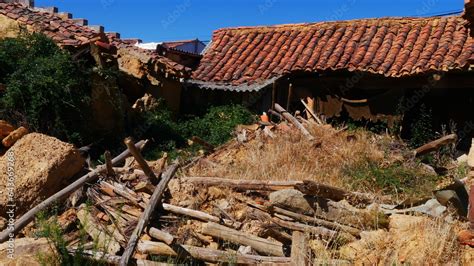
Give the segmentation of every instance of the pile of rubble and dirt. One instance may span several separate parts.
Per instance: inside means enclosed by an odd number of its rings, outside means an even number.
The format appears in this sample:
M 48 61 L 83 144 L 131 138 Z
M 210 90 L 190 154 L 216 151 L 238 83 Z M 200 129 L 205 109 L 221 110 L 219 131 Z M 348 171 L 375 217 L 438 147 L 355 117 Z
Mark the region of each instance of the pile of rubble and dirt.
M 17 232 L 17 236 L 34 238 L 39 235 L 47 238 L 58 248 L 49 251 L 51 264 L 59 264 L 69 256 L 79 256 L 112 264 L 162 265 L 153 261 L 164 261 L 174 263 L 196 262 L 242 264 L 331 265 L 408 263 L 413 264 L 456 264 L 472 262 L 473 250 L 469 246 L 469 236 L 461 242 L 457 233 L 468 228 L 464 198 L 466 180 L 453 180 L 437 188 L 424 188 L 435 192 L 423 199 L 401 198 L 375 190 L 353 191 L 341 169 L 358 166 L 360 158 L 385 164 L 407 162 L 410 167 L 414 153 L 392 141 L 390 156 L 385 155 L 379 143 L 388 143 L 385 138 L 349 132 L 281 112 L 289 122 L 274 124 L 265 120 L 257 125 L 240 127 L 236 139 L 220 147 L 213 147 L 197 137 L 192 140 L 204 147 L 203 155 L 185 163 L 173 162 L 169 164 L 167 155 L 155 162 L 145 162 L 139 151 L 146 143 L 126 140 L 128 150 L 113 159 L 106 152 L 104 165 L 98 167 L 48 199 L 42 207 L 61 200 L 57 214 L 41 220 L 32 210 L 19 219 L 25 225 L 36 216 L 36 222 Z M 44 233 L 51 226 L 59 229 L 61 240 Z M 19 150 L 29 139 L 30 134 L 16 144 Z M 434 142 L 416 152 L 442 145 Z M 5 242 L 5 234 L 1 233 L 0 240 Z M 48 156 L 32 153 L 31 156 Z M 4 252 L 5 244 L 0 251 Z

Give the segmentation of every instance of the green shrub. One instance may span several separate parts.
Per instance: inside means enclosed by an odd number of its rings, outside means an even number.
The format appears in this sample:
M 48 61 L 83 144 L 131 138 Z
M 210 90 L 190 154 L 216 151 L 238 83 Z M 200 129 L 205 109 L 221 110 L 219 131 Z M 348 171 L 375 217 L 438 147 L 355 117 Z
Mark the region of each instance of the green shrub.
M 361 188 L 372 187 L 375 191 L 379 190 L 387 194 L 423 195 L 430 193 L 432 186 L 433 188 L 438 177 L 428 174 L 417 165 L 405 165 L 397 163 L 386 166 L 382 166 L 375 162 L 371 161 L 364 161 L 355 165 L 344 167 L 344 174 L 352 180 L 354 188 Z
M 90 69 L 82 63 L 74 61 L 68 52 L 62 50 L 49 38 L 40 34 L 23 35 L 18 38 L 0 40 L 0 74 L 7 87 L 5 94 L 0 99 L 0 111 L 4 117 L 17 124 L 24 124 L 34 131 L 45 133 L 70 142 L 81 143 L 89 135 L 88 128 L 90 97 L 91 93 L 90 84 Z
M 435 136 L 433 128 L 433 119 L 431 109 L 427 108 L 425 104 L 421 104 L 419 108 L 414 112 L 416 112 L 413 121 L 410 125 L 411 133 L 411 137 L 408 142 L 411 147 L 416 148 L 428 142 L 434 140 Z
M 195 136 L 199 137 L 214 145 L 219 145 L 224 143 L 232 137 L 232 132 L 238 124 L 250 124 L 255 122 L 255 118 L 250 111 L 248 111 L 245 107 L 238 105 L 225 105 L 221 106 L 211 107 L 204 116 L 191 119 L 179 124 L 182 135 L 188 138 Z
M 237 125 L 242 124 L 249 124 L 255 122 L 255 118 L 250 111 L 239 105 L 228 105 L 209 108 L 207 112 L 201 117 L 192 117 L 182 118 L 177 120 L 173 119 L 172 112 L 163 107 L 165 103 L 161 102 L 156 109 L 141 114 L 137 121 L 131 128 L 131 135 L 136 139 L 151 139 L 155 142 L 145 151 L 145 157 L 151 160 L 159 158 L 164 151 L 171 152 L 169 157 L 174 158 L 178 156 L 177 150 L 185 148 L 185 153 L 192 153 L 196 151 L 193 148 L 187 147 L 187 140 L 194 136 L 197 136 L 214 145 L 220 145 L 232 138 L 232 133 Z

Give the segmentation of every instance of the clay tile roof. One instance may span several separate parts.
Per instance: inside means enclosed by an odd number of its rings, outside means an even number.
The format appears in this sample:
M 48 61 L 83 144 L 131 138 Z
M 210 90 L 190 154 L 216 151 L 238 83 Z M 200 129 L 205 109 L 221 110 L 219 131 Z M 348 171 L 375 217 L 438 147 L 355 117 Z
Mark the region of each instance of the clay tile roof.
M 449 17 L 417 18 L 391 18 L 367 19 L 348 21 L 256 27 L 225 28 L 215 31 L 212 40 L 190 82 L 208 88 L 222 89 L 230 86 L 229 90 L 256 90 L 269 81 L 294 71 L 315 72 L 334 70 L 363 71 L 391 77 L 398 77 L 436 71 L 445 71 L 465 68 L 473 57 L 474 42 L 468 35 L 466 20 L 460 17 Z
M 26 26 L 32 27 L 34 31 L 41 32 L 50 37 L 60 46 L 79 46 L 100 39 L 101 34 L 85 26 L 76 25 L 73 20 L 67 19 L 63 19 L 56 14 L 54 14 L 42 11 L 30 9 L 20 4 L 12 3 L 0 3 L 0 14 L 17 21 Z

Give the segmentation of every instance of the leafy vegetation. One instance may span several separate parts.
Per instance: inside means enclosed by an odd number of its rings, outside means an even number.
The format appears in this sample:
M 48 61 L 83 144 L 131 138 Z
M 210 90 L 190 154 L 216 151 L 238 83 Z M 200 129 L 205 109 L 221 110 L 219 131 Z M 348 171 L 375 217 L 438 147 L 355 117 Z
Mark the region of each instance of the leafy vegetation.
M 416 114 L 412 121 L 410 125 L 411 133 L 411 137 L 408 141 L 409 145 L 414 148 L 421 146 L 435 138 L 435 134 L 433 128 L 433 119 L 431 109 L 427 108 L 425 104 L 421 104 L 417 111 L 414 113 Z
M 181 149 L 187 146 L 186 140 L 194 136 L 197 136 L 214 145 L 219 145 L 224 143 L 232 137 L 232 133 L 236 126 L 240 124 L 249 124 L 255 122 L 255 118 L 250 111 L 239 105 L 229 105 L 210 107 L 204 115 L 193 117 L 187 117 L 176 120 L 174 120 L 170 111 L 160 105 L 160 107 L 144 113 L 133 128 L 132 134 L 136 139 L 143 138 L 153 139 L 154 143 L 153 148 L 146 153 L 146 157 L 150 159 L 155 159 L 161 156 L 162 151 L 172 152 L 171 157 L 177 157 L 177 149 Z M 191 147 L 187 152 L 194 152 Z
M 0 40 L 0 82 L 4 82 L 8 88 L 0 99 L 0 111 L 4 117 L 17 124 L 22 124 L 35 131 L 49 134 L 58 138 L 80 144 L 88 135 L 88 120 L 90 116 L 88 113 L 90 101 L 90 81 L 89 77 L 91 69 L 84 64 L 73 60 L 69 53 L 60 49 L 52 40 L 42 34 L 25 34 L 17 38 Z
M 353 187 L 358 188 L 366 188 L 371 187 L 376 190 L 380 190 L 385 194 L 390 194 L 394 195 L 404 193 L 402 194 L 415 195 L 422 195 L 430 192 L 430 190 L 435 184 L 438 178 L 423 171 L 418 165 L 406 165 L 399 163 L 395 163 L 385 166 L 383 166 L 376 162 L 368 160 L 362 160 L 358 163 L 344 168 L 343 171 L 346 176 L 352 177 Z

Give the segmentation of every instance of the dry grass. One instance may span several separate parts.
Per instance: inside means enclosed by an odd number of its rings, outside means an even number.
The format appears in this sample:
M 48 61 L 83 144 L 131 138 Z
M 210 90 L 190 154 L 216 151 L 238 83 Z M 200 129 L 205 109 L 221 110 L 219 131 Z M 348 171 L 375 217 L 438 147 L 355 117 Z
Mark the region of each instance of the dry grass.
M 272 139 L 261 135 L 241 146 L 222 150 L 206 158 L 190 169 L 187 174 L 193 176 L 208 176 L 241 179 L 266 180 L 312 180 L 347 189 L 373 193 L 375 195 L 390 195 L 399 200 L 409 197 L 431 195 L 437 181 L 436 177 L 429 173 L 414 159 L 410 159 L 410 150 L 402 143 L 386 135 L 376 135 L 363 130 L 352 132 L 340 132 L 328 126 L 311 126 L 310 130 L 317 142 L 309 142 L 293 129 L 275 130 L 276 138 Z M 364 231 L 362 239 L 342 247 L 338 247 L 317 239 L 312 239 L 309 244 L 313 258 L 318 258 L 317 265 L 327 260 L 329 265 L 339 261 L 347 261 L 355 265 L 468 265 L 474 258 L 472 251 L 459 246 L 456 236 L 462 225 L 461 223 L 449 223 L 441 219 L 436 220 L 426 217 L 395 215 L 390 218 L 390 230 Z
M 309 129 L 316 139 L 316 143 L 308 141 L 294 129 L 277 131 L 277 138 L 271 139 L 260 135 L 251 141 L 235 149 L 226 150 L 201 162 L 190 170 L 189 175 L 222 177 L 238 179 L 271 180 L 312 180 L 343 188 L 369 192 L 378 194 L 407 192 L 406 194 L 413 194 L 413 188 L 417 194 L 429 193 L 432 186 L 424 183 L 434 181 L 414 162 L 404 160 L 402 154 L 408 152 L 404 146 L 390 137 L 377 135 L 361 130 L 354 132 L 339 132 L 330 126 L 313 126 Z
M 395 215 L 391 217 L 390 228 L 389 232 L 381 230 L 363 233 L 361 240 L 352 243 L 340 249 L 340 257 L 355 262 L 356 264 L 375 265 L 398 265 L 402 264 L 417 265 L 438 265 L 442 264 L 453 265 L 457 265 L 463 262 L 463 252 L 456 239 L 456 233 L 459 229 L 460 225 L 456 223 L 448 223 L 440 219 L 432 219 L 425 217 L 419 217 L 400 215 Z

